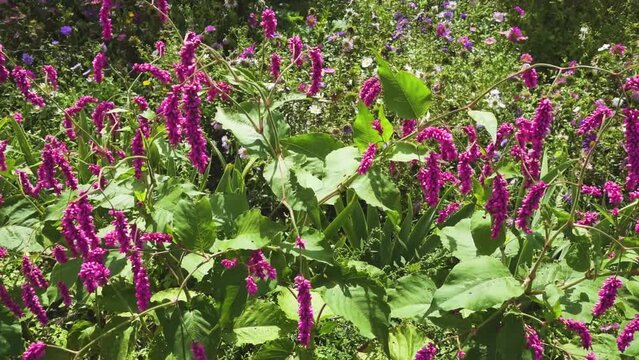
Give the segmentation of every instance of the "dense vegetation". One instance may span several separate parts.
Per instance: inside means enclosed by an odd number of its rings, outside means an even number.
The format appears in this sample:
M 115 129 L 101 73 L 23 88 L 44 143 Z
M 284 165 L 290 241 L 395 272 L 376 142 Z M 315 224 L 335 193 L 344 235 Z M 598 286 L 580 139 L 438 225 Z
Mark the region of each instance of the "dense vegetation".
M 639 271 L 639 60 L 635 1 L 443 1 L 330 0 L 275 2 L 231 0 L 156 1 L 4 1 L 0 3 L 0 358 L 5 359 L 499 359 L 630 359 L 639 356 L 639 282 L 633 278 Z

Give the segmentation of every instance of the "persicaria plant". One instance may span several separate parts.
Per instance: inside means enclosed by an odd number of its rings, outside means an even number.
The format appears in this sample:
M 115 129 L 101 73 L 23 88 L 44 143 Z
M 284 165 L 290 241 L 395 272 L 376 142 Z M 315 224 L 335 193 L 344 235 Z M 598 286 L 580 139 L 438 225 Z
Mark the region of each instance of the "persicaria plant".
M 153 57 L 116 71 L 110 48 L 114 33 L 112 1 L 103 0 L 98 15 L 104 46 L 93 56 L 91 77 L 98 89 L 116 75 L 125 76 L 130 85 L 109 97 L 98 91 L 60 98 L 51 94 L 67 91 L 53 64 L 44 66 L 39 74 L 24 68 L 0 45 L 0 78 L 4 90 L 20 93 L 26 109 L 56 108 L 55 131 L 40 134 L 15 117 L 0 121 L 0 264 L 3 270 L 0 282 L 0 355 L 59 359 L 130 358 L 215 359 L 231 346 L 246 347 L 255 359 L 312 358 L 319 345 L 329 342 L 332 325 L 346 323 L 363 344 L 390 359 L 469 358 L 473 359 L 630 358 L 639 354 L 638 282 L 632 279 L 637 272 L 639 177 L 639 75 L 585 65 L 555 66 L 526 59 L 524 67 L 496 81 L 463 106 L 440 113 L 431 112 L 434 97 L 426 83 L 409 72 L 396 70 L 381 53 L 357 89 L 351 145 L 323 132 L 294 132 L 286 120 L 293 105 L 322 95 L 331 72 L 321 44 L 278 31 L 278 14 L 270 7 L 253 16 L 260 40 L 232 57 L 209 45 L 204 35 L 191 31 L 156 42 Z M 573 131 L 580 151 L 560 153 L 553 144 L 569 122 L 554 89 L 560 80 L 582 72 L 613 87 L 625 101 L 596 101 Z M 529 94 L 518 118 L 500 118 L 480 105 L 484 98 L 507 81 Z M 617 133 L 625 160 L 613 174 L 602 174 L 592 165 L 606 136 Z M 150 5 L 166 28 L 173 27 L 168 1 L 157 1 Z M 516 26 L 503 35 L 515 44 L 528 39 Z M 449 25 L 442 23 L 433 30 L 442 42 L 451 36 Z M 57 337 L 47 330 L 55 326 L 66 335 Z M 435 270 L 433 257 L 447 265 Z M 459 43 L 472 52 L 468 37 Z

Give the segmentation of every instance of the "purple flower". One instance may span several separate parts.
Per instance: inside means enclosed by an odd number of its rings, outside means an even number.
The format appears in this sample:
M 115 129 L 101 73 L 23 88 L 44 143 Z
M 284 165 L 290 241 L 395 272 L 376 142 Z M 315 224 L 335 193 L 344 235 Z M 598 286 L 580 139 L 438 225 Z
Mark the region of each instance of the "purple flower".
M 167 70 L 163 70 L 152 64 L 147 63 L 137 64 L 137 63 L 133 65 L 133 70 L 137 72 L 147 72 L 154 77 L 160 81 L 165 84 L 171 83 L 172 79 L 171 75 Z
M 252 252 L 252 253 L 247 264 L 249 270 L 249 274 L 258 277 L 262 280 L 264 280 L 268 278 L 272 280 L 276 279 L 277 274 L 276 269 L 271 266 L 264 256 L 263 252 L 260 250 L 256 250 Z
M 279 79 L 280 75 L 281 57 L 276 53 L 278 52 L 273 52 L 271 56 L 271 66 L 270 73 L 273 78 L 277 81 Z
M 151 233 L 146 233 L 141 236 L 140 240 L 143 242 L 151 242 L 157 244 L 165 243 L 169 243 L 169 244 L 173 242 L 173 239 L 171 235 L 165 233 L 153 232 Z
M 372 166 L 376 153 L 377 149 L 377 145 L 375 144 L 369 144 L 369 145 L 367 149 L 363 155 L 359 166 L 357 170 L 358 174 L 363 175 L 368 172 L 369 168 Z
M 303 347 L 308 347 L 310 343 L 312 329 L 314 325 L 313 312 L 311 300 L 312 300 L 311 293 L 311 282 L 305 279 L 302 275 L 298 275 L 295 279 L 295 282 L 298 293 L 297 299 L 298 303 L 298 313 L 299 317 L 298 322 L 298 332 L 297 339 Z
M 426 160 L 426 165 L 424 168 L 420 169 L 416 176 L 419 182 L 427 204 L 431 207 L 433 207 L 437 205 L 439 201 L 439 195 L 442 183 L 441 174 L 439 163 L 440 155 L 434 152 L 430 152 L 430 153 Z
M 404 119 L 402 123 L 402 137 L 405 137 L 414 132 L 417 128 L 417 121 L 414 119 Z
M 621 188 L 616 182 L 608 181 L 604 184 L 603 189 L 607 196 L 609 201 L 613 206 L 617 206 L 623 201 L 623 197 L 622 193 Z
M 506 31 L 502 32 L 499 33 L 503 35 L 510 41 L 514 43 L 521 42 L 522 42 L 528 39 L 528 37 L 523 35 L 523 34 L 520 28 L 515 26 Z
M 129 235 L 129 226 L 124 212 L 119 210 L 109 210 L 109 214 L 113 219 L 112 224 L 114 227 L 113 234 L 113 239 L 120 245 L 120 253 L 127 254 L 131 247 L 131 239 Z
M 604 119 L 613 116 L 614 112 L 609 108 L 603 104 L 599 104 L 594 111 L 583 119 L 578 130 L 577 129 L 577 134 L 582 135 L 586 134 L 590 132 L 597 131 L 600 127 Z
M 430 360 L 434 359 L 434 358 L 437 353 L 437 348 L 434 343 L 430 342 L 425 346 L 420 349 L 415 355 L 414 360 Z
M 452 39 L 451 31 L 448 29 L 445 23 L 439 23 L 436 27 L 436 36 L 439 38 L 443 38 L 448 41 L 451 41 Z
M 289 50 L 291 53 L 291 61 L 299 67 L 302 65 L 304 60 L 302 51 L 303 49 L 303 44 L 301 38 L 297 35 L 290 37 L 287 42 Z
M 595 224 L 599 219 L 599 213 L 598 213 L 594 211 L 581 212 L 577 211 L 577 215 L 581 216 L 580 217 L 580 220 L 576 221 L 576 224 L 580 225 L 591 226 Z
M 143 243 L 137 233 L 137 230 L 134 226 L 131 230 L 132 237 L 134 237 L 135 246 L 129 257 L 133 274 L 135 290 L 135 294 L 137 301 L 138 310 L 141 312 L 146 310 L 149 306 L 152 293 L 151 295 L 150 283 L 147 272 L 144 266 L 142 258 L 142 253 Z
M 8 140 L 3 140 L 1 141 L 0 142 L 0 171 L 6 171 L 7 169 L 5 153 L 7 146 L 9 142 Z
M 216 31 L 216 27 L 212 25 L 207 25 L 204 30 L 205 33 L 209 33 L 214 32 Z
M 639 314 L 637 314 L 634 319 L 629 322 L 624 328 L 617 338 L 617 344 L 619 351 L 624 352 L 626 348 L 630 345 L 634 338 L 634 333 L 639 330 Z
M 542 360 L 544 353 L 544 347 L 542 342 L 538 334 L 534 328 L 526 324 L 525 323 L 524 327 L 526 338 L 527 346 L 533 351 L 534 355 L 534 360 Z
M 12 312 L 17 318 L 22 318 L 24 315 L 20 307 L 12 298 L 2 283 L 0 283 L 0 300 L 8 310 Z
M 22 264 L 21 269 L 23 275 L 32 286 L 43 289 L 47 288 L 49 284 L 48 283 L 39 267 L 31 262 L 28 256 L 24 255 L 22 259 Z
M 154 43 L 154 44 L 156 51 L 159 57 L 163 57 L 165 54 L 166 45 L 165 45 L 164 41 L 160 40 L 159 40 Z
M 446 161 L 452 161 L 456 159 L 458 155 L 453 140 L 452 134 L 446 129 L 437 128 L 433 127 L 428 127 L 424 129 L 417 135 L 416 140 L 418 142 L 423 142 L 428 139 L 432 139 L 438 142 L 441 155 L 442 159 Z
M 272 39 L 276 37 L 277 33 L 277 22 L 276 13 L 270 8 L 266 8 L 262 13 L 262 20 L 260 23 L 263 29 L 264 35 L 267 39 Z
M 472 177 L 474 173 L 471 165 L 471 161 L 472 157 L 470 152 L 466 151 L 461 154 L 457 166 L 458 176 L 460 180 L 460 192 L 463 194 L 468 194 L 472 189 Z
M 66 307 L 70 307 L 72 304 L 72 298 L 70 294 L 69 290 L 67 286 L 64 282 L 61 281 L 57 283 L 57 286 L 59 294 L 63 301 L 63 303 Z
M 460 203 L 451 203 L 446 206 L 446 207 L 439 211 L 437 220 L 437 224 L 439 224 L 443 223 L 454 213 L 458 211 L 460 207 Z
M 191 346 L 191 351 L 193 355 L 194 360 L 208 360 L 205 349 L 204 345 L 198 342 L 193 342 Z
M 99 287 L 103 286 L 107 283 L 110 276 L 110 270 L 100 263 L 91 261 L 82 264 L 80 269 L 79 276 L 83 283 L 85 288 L 89 293 L 93 293 Z
M 597 360 L 597 359 L 594 353 L 590 352 L 592 353 L 587 354 L 585 358 L 585 360 Z
M 359 93 L 359 97 L 366 106 L 369 107 L 373 104 L 379 95 L 382 89 L 380 80 L 376 77 L 370 77 L 363 83 Z
M 598 294 L 599 295 L 599 299 L 592 311 L 593 316 L 598 317 L 605 313 L 608 309 L 614 305 L 614 304 L 618 289 L 622 287 L 622 281 L 615 276 L 611 276 L 605 280 Z
M 532 231 L 529 227 L 528 222 L 529 218 L 533 215 L 534 211 L 538 209 L 542 198 L 544 193 L 548 186 L 545 182 L 541 181 L 531 187 L 522 202 L 522 204 L 517 213 L 517 217 L 515 221 L 515 225 L 529 235 Z
M 48 322 L 48 317 L 37 296 L 32 286 L 25 282 L 22 286 L 22 299 L 24 306 L 30 310 L 36 317 L 42 326 L 46 326 Z
M 57 90 L 58 88 L 58 75 L 56 70 L 53 66 L 49 65 L 44 65 L 42 69 L 43 72 L 45 77 L 45 81 L 49 83 L 52 87 L 53 89 Z
M 0 246 L 0 259 L 1 259 L 8 256 L 8 250 L 4 247 Z
M 383 129 L 381 123 L 379 119 L 376 119 L 371 122 L 371 124 L 372 128 L 378 132 L 380 136 L 383 135 Z
M 98 104 L 92 113 L 92 120 L 97 132 L 100 133 L 104 128 L 104 120 L 106 116 L 111 116 L 106 113 L 112 110 L 116 107 L 114 103 L 110 101 L 105 101 Z
M 168 1 L 169 0 L 158 0 L 157 3 L 157 8 L 159 12 L 160 16 L 160 21 L 164 23 L 164 22 L 168 21 L 169 6 Z
M 112 23 L 110 17 L 110 10 L 112 6 L 112 0 L 102 0 L 102 4 L 99 13 L 99 21 L 101 25 L 102 29 L 102 37 L 104 41 L 108 41 L 112 39 Z
M 11 72 L 11 76 L 13 79 L 17 87 L 23 95 L 25 99 L 35 106 L 41 108 L 45 107 L 44 99 L 31 89 L 31 85 L 30 80 L 35 79 L 35 74 L 28 70 L 22 68 L 16 65 Z
M 525 15 L 525 10 L 524 10 L 519 6 L 515 6 L 514 9 L 514 11 L 518 13 L 520 17 L 526 16 Z
M 494 12 L 493 15 L 493 19 L 497 22 L 499 23 L 504 22 L 506 13 L 500 12 Z
M 105 54 L 101 52 L 97 53 L 92 62 L 93 70 L 93 77 L 96 83 L 100 83 L 102 82 L 104 77 L 103 73 L 103 69 L 108 65 L 108 62 L 106 54 Z
M 486 211 L 491 214 L 492 220 L 492 226 L 491 235 L 492 239 L 498 239 L 502 224 L 507 218 L 509 198 L 509 193 L 507 189 L 507 181 L 498 173 L 493 182 L 493 186 L 490 198 L 489 199 L 486 204 Z
M 34 58 L 28 53 L 24 52 L 23 54 L 22 52 L 21 58 L 22 62 L 26 64 L 27 65 L 32 65 L 34 61 Z
M 612 45 L 609 50 L 610 54 L 615 55 L 622 55 L 625 53 L 626 49 L 624 45 L 620 43 L 618 43 Z
M 626 159 L 627 175 L 625 180 L 626 184 L 625 185 L 627 190 L 632 191 L 636 190 L 639 185 L 639 110 L 627 108 L 623 110 L 625 117 L 624 121 L 625 129 L 625 148 L 627 155 Z M 638 81 L 637 82 L 639 86 L 639 76 L 637 76 Z
M 34 342 L 36 343 L 31 343 L 24 353 L 22 355 L 22 360 L 38 360 L 44 357 L 46 353 L 46 344 L 42 342 Z
M 67 262 L 68 261 L 68 257 L 66 251 L 64 247 L 60 245 L 56 245 L 52 250 L 52 254 L 58 263 L 63 264 Z
M 181 62 L 174 67 L 179 80 L 182 82 L 195 73 L 196 67 L 196 52 L 202 41 L 203 37 L 192 32 L 187 32 L 184 42 L 179 52 Z
M 463 46 L 466 50 L 471 51 L 472 51 L 474 43 L 467 37 L 469 36 L 463 36 L 459 38 L 458 38 L 457 42 Z
M 68 108 L 64 109 L 64 116 L 63 125 L 66 130 L 67 136 L 72 140 L 76 140 L 76 134 L 73 127 L 73 121 L 72 117 L 77 114 L 81 112 L 89 103 L 96 103 L 99 101 L 95 98 L 90 96 L 81 96 L 74 105 Z
M 256 294 L 258 289 L 257 285 L 254 279 L 250 274 L 249 276 L 247 276 L 245 280 L 246 284 L 245 283 L 246 289 L 247 291 L 250 296 L 252 296 Z
M 70 36 L 73 31 L 73 27 L 68 25 L 65 25 L 60 28 L 60 34 L 66 37 Z
M 295 243 L 295 247 L 299 248 L 301 250 L 305 250 L 306 248 L 306 242 L 302 237 L 298 235 L 296 238 Z
M 567 329 L 578 334 L 581 340 L 582 347 L 585 349 L 590 349 L 592 346 L 592 338 L 587 327 L 585 323 L 572 319 L 559 318 L 559 321 L 566 326 Z
M 320 48 L 314 48 L 309 51 L 309 56 L 311 60 L 312 64 L 311 69 L 311 83 L 308 89 L 307 93 L 309 96 L 313 96 L 317 94 L 321 87 L 322 82 L 323 62 L 322 53 Z
M 526 87 L 531 90 L 536 88 L 538 85 L 538 79 L 537 72 L 535 68 L 529 68 L 528 70 L 524 71 L 521 75 L 521 77 Z
M 229 269 L 234 268 L 237 264 L 238 260 L 235 258 L 231 259 L 222 259 L 220 262 L 223 267 L 227 269 Z
M 203 132 L 200 126 L 201 114 L 200 106 L 201 102 L 198 93 L 200 86 L 196 84 L 183 86 L 183 96 L 182 100 L 183 104 L 184 119 L 183 128 L 186 139 L 191 146 L 189 157 L 195 168 L 202 174 L 205 172 L 210 160 L 209 156 L 206 149 L 207 142 Z
M 157 109 L 157 113 L 163 116 L 165 120 L 165 124 L 167 131 L 167 135 L 170 145 L 174 147 L 181 141 L 181 132 L 180 125 L 183 121 L 183 116 L 179 108 L 179 101 L 181 90 L 181 85 L 175 85 Z

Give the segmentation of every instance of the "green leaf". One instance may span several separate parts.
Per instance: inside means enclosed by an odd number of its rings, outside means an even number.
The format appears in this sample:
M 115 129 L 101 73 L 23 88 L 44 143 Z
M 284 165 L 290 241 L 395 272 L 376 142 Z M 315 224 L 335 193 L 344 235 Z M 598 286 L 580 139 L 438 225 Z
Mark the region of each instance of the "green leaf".
M 361 335 L 371 339 L 376 338 L 383 344 L 387 343 L 390 308 L 384 300 L 385 296 L 383 290 L 374 286 L 352 285 L 336 285 L 330 288 L 323 288 L 321 292 L 323 300 L 335 315 L 340 316 L 354 324 L 358 329 Z
M 234 324 L 233 331 L 236 345 L 251 344 L 262 344 L 279 338 L 287 335 L 289 331 L 293 331 L 295 324 L 290 320 L 288 320 L 282 310 L 275 304 L 271 302 L 258 300 L 245 309 L 245 310 L 236 320 Z
M 350 186 L 357 193 L 358 197 L 370 205 L 378 207 L 387 210 L 394 210 L 399 212 L 401 209 L 401 194 L 395 183 L 383 172 L 378 168 L 372 168 L 363 176 L 358 176 Z
M 409 162 L 421 159 L 425 157 L 427 153 L 425 148 L 421 147 L 416 144 L 407 142 L 397 142 L 393 147 L 391 154 L 390 161 L 403 162 Z
M 441 309 L 448 311 L 458 309 L 464 309 L 476 311 L 481 311 L 500 304 L 505 301 L 523 294 L 523 289 L 517 281 L 503 264 L 494 258 L 482 256 L 474 259 L 462 261 L 453 268 L 447 277 L 442 287 L 437 290 L 434 297 L 434 303 Z
M 277 302 L 280 308 L 288 319 L 295 321 L 299 320 L 298 309 L 298 303 L 294 294 L 287 288 L 280 286 L 278 286 Z M 312 289 L 311 292 L 311 300 L 314 316 L 319 315 L 321 310 L 321 319 L 325 319 L 334 316 L 330 310 L 331 309 L 325 307 L 325 304 L 318 290 Z
M 592 310 L 598 298 L 599 286 L 603 280 L 597 282 L 590 280 L 583 281 L 574 287 L 565 290 L 565 296 L 562 297 L 560 301 L 562 306 L 562 316 L 565 317 L 588 323 L 593 319 Z
M 477 251 L 475 247 L 471 230 L 471 219 L 467 218 L 458 222 L 453 226 L 449 226 L 442 228 L 439 234 L 443 247 L 452 252 L 453 256 L 463 261 L 474 259 L 477 255 Z
M 190 274 L 192 273 L 192 277 L 200 281 L 204 278 L 213 267 L 213 260 L 210 260 L 198 254 L 190 253 L 183 257 L 181 263 L 181 267 L 185 270 Z
M 235 237 L 228 240 L 220 241 L 216 244 L 216 248 L 223 251 L 233 249 L 255 250 L 263 247 L 272 242 L 277 235 L 286 228 L 282 225 L 274 222 L 261 214 L 259 209 L 252 209 L 242 214 L 237 220 L 237 233 Z
M 470 225 L 473 241 L 477 250 L 477 254 L 482 255 L 491 255 L 505 242 L 505 231 L 501 231 L 498 239 L 492 239 L 491 223 L 491 219 L 485 211 L 475 211 L 471 218 L 471 225 Z
M 292 340 L 283 338 L 269 342 L 265 344 L 255 353 L 251 357 L 252 360 L 261 360 L 288 359 L 290 355 L 294 352 L 295 348 L 295 344 Z
M 213 216 L 213 220 L 217 226 L 219 226 L 223 228 L 225 232 L 230 233 L 232 230 L 236 220 L 241 214 L 249 210 L 249 205 L 245 193 L 236 194 L 230 193 L 215 193 L 210 195 L 210 200 Z
M 169 347 L 174 356 L 178 359 L 191 359 L 191 346 L 194 341 L 200 342 L 206 345 L 209 339 L 209 334 L 212 328 L 211 324 L 204 316 L 200 310 L 175 310 L 171 317 L 170 322 L 163 324 L 162 328 Z
M 379 120 L 382 127 L 382 132 L 381 136 L 377 130 L 373 129 L 372 124 L 375 118 L 368 108 L 361 102 L 358 105 L 358 112 L 354 123 L 353 124 L 353 141 L 360 151 L 366 150 L 370 144 L 376 144 L 379 146 L 380 144 L 389 140 L 393 133 L 393 127 L 383 113 L 383 107 L 380 108 L 378 120 Z
M 507 314 L 502 321 L 503 325 L 497 335 L 496 343 L 497 352 L 503 360 L 516 359 L 520 359 L 525 341 L 524 334 L 524 324 L 521 318 L 518 317 L 513 314 Z
M 0 308 L 0 357 L 9 359 L 16 357 L 22 353 L 24 349 L 21 326 L 9 313 L 4 311 L 4 308 Z
M 294 254 L 295 256 L 300 255 L 308 259 L 331 265 L 334 261 L 332 252 L 329 245 L 326 243 L 322 233 L 316 232 L 308 232 L 302 234 L 302 237 L 305 242 L 305 249 L 302 251 L 291 242 L 284 242 L 279 245 L 286 253 Z
M 264 179 L 269 183 L 273 192 L 281 201 L 285 201 L 295 210 L 309 210 L 317 207 L 317 201 L 315 193 L 312 189 L 301 186 L 294 171 L 299 162 L 304 161 L 295 157 L 290 156 L 285 159 L 279 157 L 274 159 L 265 166 L 263 172 Z
M 344 146 L 341 142 L 331 135 L 322 133 L 308 133 L 294 136 L 284 139 L 280 142 L 290 151 L 310 157 L 317 158 L 324 160 L 329 153 Z
M 136 328 L 133 326 L 129 326 L 113 332 L 108 335 L 101 338 L 100 343 L 100 352 L 103 358 L 108 359 L 135 359 L 135 352 L 134 354 L 136 344 L 135 340 L 136 336 Z M 105 332 L 111 329 L 122 322 L 128 320 L 123 318 L 116 318 L 108 323 L 104 329 Z
M 475 121 L 477 125 L 482 126 L 489 134 L 493 143 L 496 142 L 497 134 L 498 122 L 495 116 L 492 112 L 485 111 L 469 110 L 468 115 Z
M 326 156 L 324 176 L 322 180 L 323 186 L 316 192 L 317 200 L 322 199 L 332 193 L 351 176 L 356 173 L 356 171 L 359 166 L 359 161 L 356 159 L 360 156 L 357 147 L 348 146 L 338 149 L 331 152 Z M 335 200 L 334 196 L 332 200 L 327 203 L 333 204 Z
M 203 197 L 194 203 L 191 201 L 183 199 L 178 202 L 174 214 L 173 228 L 177 243 L 191 250 L 195 249 L 200 250 L 209 250 L 211 246 L 215 241 L 216 237 L 215 224 L 213 220 L 212 208 L 208 197 Z
M 429 342 L 427 338 L 421 334 L 415 326 L 409 324 L 405 324 L 391 330 L 389 340 L 390 359 L 395 360 L 409 360 L 414 359 L 416 354 L 423 346 Z
M 187 301 L 187 299 L 185 291 L 178 288 L 170 288 L 154 292 L 151 298 L 151 302 L 162 303 L 168 301 Z M 182 262 L 184 265 L 184 260 Z
M 380 56 L 377 57 L 378 69 L 378 74 L 382 83 L 384 103 L 388 109 L 390 111 L 405 119 L 411 118 L 414 119 L 420 118 L 430 108 L 432 100 L 432 96 L 431 92 L 422 81 L 417 78 L 412 74 L 405 71 L 396 72 L 392 71 L 388 65 Z
M 38 233 L 38 229 L 40 225 L 38 212 L 34 205 L 26 199 L 7 200 L 0 208 L 0 246 L 4 247 L 10 250 L 19 251 L 26 249 L 34 252 L 43 250 L 42 246 L 35 240 Z
M 77 281 L 80 268 L 82 263 L 82 259 L 72 259 L 67 262 L 63 264 L 57 263 L 54 266 L 51 272 L 50 282 L 53 287 L 57 286 L 58 282 L 63 282 L 69 287 L 73 286 L 73 284 Z
M 390 316 L 394 318 L 407 319 L 420 319 L 426 314 L 431 305 L 434 294 L 436 290 L 436 286 L 432 280 L 427 276 L 422 274 L 411 274 L 398 279 L 395 288 L 388 291 L 389 304 L 391 311 Z

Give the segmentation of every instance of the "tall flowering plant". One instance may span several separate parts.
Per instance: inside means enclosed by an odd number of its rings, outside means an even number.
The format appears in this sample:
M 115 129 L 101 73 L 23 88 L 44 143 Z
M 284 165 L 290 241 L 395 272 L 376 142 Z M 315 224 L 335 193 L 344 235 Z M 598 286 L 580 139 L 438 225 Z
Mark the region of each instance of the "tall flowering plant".
M 24 332 L 16 346 L 24 359 L 38 359 L 52 353 L 71 358 L 134 356 L 138 344 L 176 358 L 216 359 L 227 346 L 260 346 L 257 353 L 312 357 L 327 331 L 323 326 L 337 318 L 353 323 L 353 333 L 392 359 L 433 359 L 439 356 L 511 352 L 513 357 L 541 359 L 560 350 L 586 357 L 609 356 L 613 337 L 596 325 L 612 318 L 620 321 L 614 356 L 631 353 L 634 336 L 639 327 L 634 302 L 627 300 L 636 286 L 630 278 L 636 271 L 638 176 L 636 153 L 639 113 L 629 97 L 623 108 L 596 103 L 575 134 L 595 138 L 577 157 L 553 156 L 548 150 L 563 119 L 559 97 L 550 92 L 529 101 L 519 119 L 499 119 L 479 106 L 481 99 L 508 80 L 522 78 L 529 92 L 545 88 L 541 71 L 591 71 L 617 81 L 626 75 L 591 66 L 532 64 L 501 79 L 463 106 L 441 114 L 430 113 L 434 95 L 424 82 L 409 72 L 396 70 L 381 56 L 376 59 L 377 69 L 354 88 L 357 113 L 352 124 L 353 144 L 346 145 L 327 134 L 311 132 L 294 133 L 287 121 L 288 104 L 321 97 L 330 85 L 330 60 L 319 43 L 278 32 L 278 13 L 268 7 L 261 12 L 256 42 L 236 57 L 226 57 L 194 31 L 174 35 L 155 59 L 130 65 L 127 88 L 109 99 L 96 92 L 69 98 L 66 105 L 45 97 L 47 86 L 66 91 L 53 67 L 45 68 L 43 79 L 2 56 L 3 71 L 30 107 L 58 106 L 59 131 L 39 138 L 17 121 L 11 122 L 11 135 L 0 140 L 3 205 L 0 209 L 0 264 L 17 269 L 0 280 L 2 336 L 22 326 L 39 326 L 40 332 Z M 603 183 L 592 182 L 591 165 L 602 137 L 615 130 L 624 130 L 625 165 Z M 93 81 L 101 87 L 114 72 L 103 50 L 93 57 Z M 103 1 L 98 13 L 106 50 L 113 34 L 112 1 Z M 78 317 L 83 320 L 64 329 L 68 339 L 61 341 L 39 335 Z M 439 275 L 421 268 L 436 253 L 447 260 Z M 171 24 L 168 1 L 152 3 L 162 23 Z M 636 91 L 637 77 L 628 76 L 617 90 Z M 270 208 L 264 210 L 254 196 L 261 185 Z M 439 37 L 451 37 L 447 23 L 435 28 Z M 232 141 L 239 147 L 236 157 L 229 155 Z M 219 143 L 211 134 L 225 131 Z M 427 324 L 428 334 L 415 324 Z M 158 85 L 152 91 L 143 82 Z

